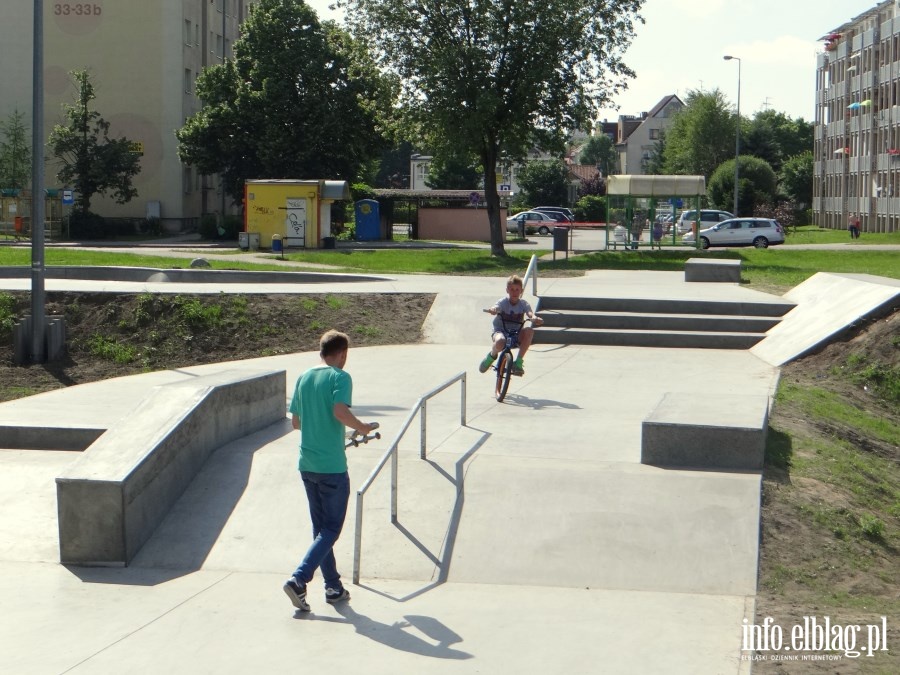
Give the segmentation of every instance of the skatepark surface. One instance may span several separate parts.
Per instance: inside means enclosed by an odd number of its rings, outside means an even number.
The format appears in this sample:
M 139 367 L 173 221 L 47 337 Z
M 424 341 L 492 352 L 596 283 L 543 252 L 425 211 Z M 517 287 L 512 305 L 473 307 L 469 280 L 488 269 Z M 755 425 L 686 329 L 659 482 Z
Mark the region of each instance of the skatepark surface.
M 503 280 L 495 278 L 385 275 L 390 279 L 333 285 L 327 292 L 438 292 L 420 345 L 351 349 L 347 367 L 354 380 L 354 413 L 380 423 L 383 439 L 348 451 L 352 487 L 357 490 L 386 450 L 421 395 L 460 373 L 466 372 L 465 425 L 460 425 L 459 383 L 428 401 L 425 460 L 420 459 L 418 420 L 399 443 L 398 523 L 391 523 L 388 471 L 379 476 L 365 498 L 359 585 L 351 584 L 355 494 L 336 554 L 351 602 L 328 606 L 317 578 L 309 585 L 312 613 L 296 613 L 280 587 L 309 545 L 309 519 L 296 465 L 298 438 L 287 419 L 222 447 L 213 455 L 128 567 L 72 567 L 59 564 L 55 479 L 81 454 L 69 451 L 0 448 L 0 597 L 4 597 L 0 637 L 0 673 L 277 673 L 304 670 L 337 673 L 748 673 L 751 665 L 741 650 L 742 621 L 754 621 L 761 473 L 675 470 L 641 464 L 641 423 L 668 392 L 712 405 L 726 393 L 774 396 L 779 366 L 850 325 L 852 312 L 834 316 L 835 275 L 815 275 L 793 300 L 805 311 L 793 327 L 790 312 L 774 334 L 751 351 L 535 345 L 526 360 L 527 375 L 514 380 L 505 403 L 495 402 L 490 375 L 476 371 L 488 343 L 489 321 L 479 310 L 503 295 Z M 0 423 L 109 429 L 127 416 L 155 387 L 222 370 L 285 370 L 289 391 L 299 374 L 319 360 L 308 352 L 140 375 L 77 386 L 0 404 Z M 774 297 L 728 283 L 685 283 L 682 272 L 597 272 L 579 278 L 539 279 L 538 294 L 695 298 L 764 302 Z M 322 284 L 208 285 L 47 280 L 47 290 L 191 292 L 322 292 Z M 858 318 L 900 293 L 888 279 L 849 277 Z M 2 287 L 28 289 L 20 280 L 5 279 Z

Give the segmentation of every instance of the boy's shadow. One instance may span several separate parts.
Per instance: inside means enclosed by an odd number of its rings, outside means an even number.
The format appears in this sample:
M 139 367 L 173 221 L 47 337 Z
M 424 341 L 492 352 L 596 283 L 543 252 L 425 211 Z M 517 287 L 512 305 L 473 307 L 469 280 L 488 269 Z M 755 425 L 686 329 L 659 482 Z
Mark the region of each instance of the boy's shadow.
M 295 612 L 295 619 L 317 620 L 351 624 L 358 634 L 392 648 L 427 657 L 462 660 L 473 658 L 469 653 L 450 648 L 452 644 L 461 642 L 463 638 L 432 617 L 417 615 L 405 615 L 403 620 L 388 624 L 377 621 L 358 613 L 347 602 L 335 606 L 336 610 L 343 618 L 314 615 L 304 612 Z M 421 638 L 406 629 L 415 628 L 433 641 Z

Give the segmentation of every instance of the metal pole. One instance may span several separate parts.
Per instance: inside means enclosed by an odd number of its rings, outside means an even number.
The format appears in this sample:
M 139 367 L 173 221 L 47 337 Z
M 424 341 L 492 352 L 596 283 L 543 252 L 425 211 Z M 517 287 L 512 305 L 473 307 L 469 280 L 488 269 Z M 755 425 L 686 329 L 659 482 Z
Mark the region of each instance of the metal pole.
M 426 459 L 426 445 L 427 423 L 427 399 L 422 404 L 419 411 L 420 419 L 420 459 Z
M 734 201 L 733 212 L 735 216 L 739 215 L 738 210 L 739 188 L 739 163 L 740 141 L 740 104 L 741 82 L 741 59 L 737 57 L 726 55 L 723 60 L 736 60 L 738 63 L 738 81 L 737 94 L 736 117 L 735 165 L 734 172 Z
M 31 361 L 35 363 L 44 362 L 46 358 L 45 337 L 45 305 L 44 228 L 45 212 L 44 191 L 44 168 L 43 155 L 44 137 L 43 102 L 44 98 L 43 55 L 43 0 L 34 0 L 33 71 L 32 152 L 32 231 L 31 312 L 32 318 Z
M 222 0 L 222 43 L 223 47 L 222 52 L 222 64 L 224 69 L 226 57 L 226 4 L 229 0 Z M 222 195 L 221 200 L 222 228 L 225 229 L 226 205 L 226 195 L 223 174 L 220 174 L 220 187 Z

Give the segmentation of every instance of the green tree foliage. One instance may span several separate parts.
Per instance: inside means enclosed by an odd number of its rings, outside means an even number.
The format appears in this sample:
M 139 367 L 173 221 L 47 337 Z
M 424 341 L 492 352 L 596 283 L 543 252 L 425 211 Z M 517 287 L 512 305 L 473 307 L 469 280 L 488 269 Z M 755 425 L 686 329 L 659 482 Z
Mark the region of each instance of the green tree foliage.
M 429 167 L 426 185 L 433 189 L 449 189 L 472 190 L 477 189 L 482 175 L 476 158 L 458 153 L 450 153 L 435 155 Z
M 28 130 L 24 123 L 24 116 L 17 109 L 5 120 L 0 120 L 0 187 L 11 189 L 21 189 L 30 184 L 32 163 L 31 158 L 31 146 L 28 140 Z
M 734 157 L 735 139 L 735 117 L 721 91 L 716 89 L 708 92 L 692 91 L 688 93 L 684 107 L 676 114 L 667 130 L 665 142 L 663 171 L 668 174 L 689 175 L 703 175 L 708 179 L 722 162 Z
M 767 162 L 756 157 L 741 155 L 739 159 L 739 180 L 738 211 L 737 215 L 749 216 L 755 213 L 760 204 L 775 201 L 777 194 L 777 176 Z M 707 191 L 710 202 L 714 207 L 729 211 L 733 209 L 734 182 L 734 158 L 722 163 L 714 172 L 707 184 Z
M 576 221 L 581 222 L 601 223 L 606 221 L 606 198 L 601 196 L 591 195 L 584 195 L 576 203 L 573 210 L 575 214 Z
M 814 161 L 812 151 L 808 150 L 789 158 L 783 165 L 780 174 L 780 187 L 788 199 L 800 205 L 804 208 L 808 208 L 812 203 Z
M 378 165 L 375 175 L 371 181 L 375 188 L 396 189 L 405 189 L 410 187 L 410 159 L 414 149 L 413 143 L 406 141 L 397 141 L 384 148 L 378 161 Z
M 604 176 L 606 176 L 617 173 L 618 157 L 614 143 L 606 134 L 600 133 L 591 137 L 582 149 L 579 158 L 579 163 L 584 165 L 588 164 L 597 166 Z
M 549 162 L 543 161 L 532 161 L 527 163 L 518 178 L 518 183 L 523 193 L 523 201 L 533 206 L 550 205 L 565 206 L 568 201 L 568 170 L 564 163 L 560 161 Z
M 643 0 L 558 0 L 550 5 L 544 0 L 447 0 L 425 3 L 414 0 L 337 0 L 354 34 L 371 41 L 385 67 L 399 75 L 408 119 L 419 128 L 437 155 L 445 145 L 476 156 L 483 168 L 492 255 L 505 255 L 496 176 L 499 161 L 519 162 L 535 144 L 547 150 L 560 148 L 567 132 L 588 127 L 597 110 L 624 86 L 624 78 L 634 75 L 621 59 L 624 49 L 630 44 Z
M 300 0 L 262 0 L 254 6 L 234 47 L 234 60 L 204 69 L 197 80 L 197 93 L 205 105 L 177 133 L 181 161 L 195 166 L 203 174 L 221 173 L 228 193 L 238 203 L 242 200 L 243 182 L 250 178 L 323 178 L 353 180 L 367 160 L 375 158 L 383 145 L 379 110 L 391 110 L 389 79 L 381 77 L 363 45 L 331 22 L 320 23 L 314 10 Z
M 75 210 L 83 215 L 89 214 L 92 197 L 108 193 L 118 204 L 124 204 L 138 195 L 131 181 L 141 170 L 139 155 L 132 151 L 132 142 L 125 137 L 109 138 L 110 123 L 102 118 L 98 111 L 91 109 L 90 104 L 96 97 L 88 72 L 82 69 L 70 72 L 77 90 L 74 105 L 63 104 L 63 110 L 67 124 L 54 126 L 48 141 L 51 152 L 61 164 L 57 177 L 61 184 L 72 186 L 76 195 Z
M 780 173 L 783 165 L 788 159 L 807 151 L 811 151 L 813 146 L 813 124 L 807 122 L 802 118 L 793 119 L 781 112 L 766 110 L 756 114 L 752 121 L 742 125 L 741 154 L 753 155 L 767 161 L 776 173 Z

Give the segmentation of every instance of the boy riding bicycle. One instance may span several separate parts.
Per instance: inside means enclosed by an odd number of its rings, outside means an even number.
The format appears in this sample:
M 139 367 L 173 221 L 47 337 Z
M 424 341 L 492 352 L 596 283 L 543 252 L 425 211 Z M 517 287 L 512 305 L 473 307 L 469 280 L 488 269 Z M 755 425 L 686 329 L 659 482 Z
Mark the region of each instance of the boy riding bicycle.
M 543 322 L 541 318 L 536 316 L 528 302 L 521 298 L 523 291 L 523 281 L 519 276 L 513 275 L 508 278 L 506 288 L 507 296 L 501 299 L 486 311 L 494 316 L 492 334 L 492 348 L 479 365 L 479 371 L 484 374 L 505 347 L 508 335 L 517 333 L 519 351 L 513 367 L 513 374 L 520 376 L 524 375 L 524 366 L 523 359 L 533 339 L 533 328 L 523 326 L 526 319 L 531 319 L 533 326 L 540 326 Z

